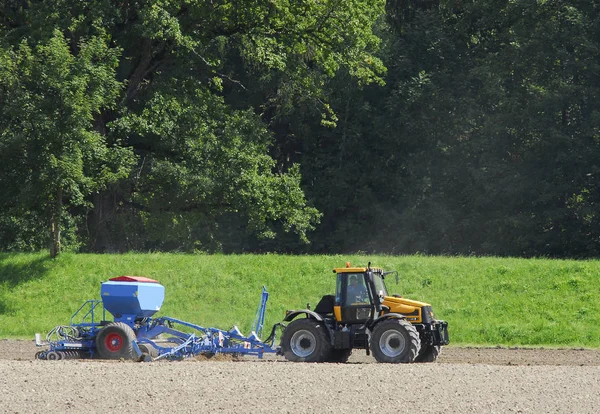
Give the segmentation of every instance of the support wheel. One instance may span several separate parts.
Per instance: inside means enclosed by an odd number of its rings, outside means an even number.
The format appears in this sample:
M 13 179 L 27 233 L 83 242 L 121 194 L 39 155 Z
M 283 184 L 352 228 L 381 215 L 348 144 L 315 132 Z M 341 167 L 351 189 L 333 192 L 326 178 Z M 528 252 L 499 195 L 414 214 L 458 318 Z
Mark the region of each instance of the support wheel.
M 299 319 L 292 322 L 287 326 L 283 333 L 281 343 L 281 349 L 284 356 L 287 360 L 294 362 L 324 362 L 328 360 L 331 352 L 331 348 L 327 336 L 326 329 L 322 322 L 306 318 L 308 319 Z
M 144 344 L 138 344 L 139 349 L 142 353 L 140 360 L 145 362 L 149 362 L 151 361 L 158 356 L 158 350 L 154 347 L 151 345 L 147 343 L 142 343 Z
M 133 349 L 133 342 L 136 337 L 132 328 L 126 324 L 121 322 L 115 322 L 107 325 L 99 332 L 96 338 L 96 346 L 99 356 L 104 359 L 118 359 L 133 360 L 137 358 Z
M 375 358 L 378 362 L 389 363 L 410 363 L 414 361 L 418 354 L 420 349 L 420 339 L 417 331 L 410 323 L 402 319 L 388 319 L 378 324 L 375 328 L 370 340 L 370 348 Z
M 351 348 L 349 349 L 332 349 L 329 357 L 327 361 L 327 362 L 334 363 L 346 363 L 352 353 L 352 349 Z
M 414 362 L 425 363 L 435 362 L 441 353 L 441 346 L 437 345 L 423 345 L 417 357 Z

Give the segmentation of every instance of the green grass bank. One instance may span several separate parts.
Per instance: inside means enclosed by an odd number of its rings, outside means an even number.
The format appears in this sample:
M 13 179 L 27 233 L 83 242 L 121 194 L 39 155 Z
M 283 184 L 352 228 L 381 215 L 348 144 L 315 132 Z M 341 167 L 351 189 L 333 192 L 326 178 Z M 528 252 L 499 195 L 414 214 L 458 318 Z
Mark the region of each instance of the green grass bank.
M 100 283 L 118 275 L 134 275 L 152 277 L 166 287 L 165 301 L 159 315 L 170 316 L 205 326 L 213 326 L 227 329 L 236 324 L 247 334 L 255 315 L 262 285 L 267 286 L 270 296 L 267 311 L 265 331 L 282 318 L 286 309 L 304 308 L 309 301 L 313 307 L 323 294 L 334 293 L 335 278 L 331 268 L 344 266 L 346 260 L 357 266 L 364 266 L 368 261 L 387 270 L 398 270 L 400 275 L 399 285 L 390 277 L 387 282 L 389 292 L 431 303 L 437 318 L 448 320 L 452 345 L 509 346 L 600 347 L 600 261 L 578 261 L 566 260 L 406 256 L 340 256 L 228 255 L 139 254 L 110 255 L 64 254 L 52 261 L 47 254 L 15 254 L 1 253 L 0 258 L 0 338 L 32 339 L 35 332 L 45 333 L 56 325 L 68 324 L 71 315 L 86 299 L 100 299 Z

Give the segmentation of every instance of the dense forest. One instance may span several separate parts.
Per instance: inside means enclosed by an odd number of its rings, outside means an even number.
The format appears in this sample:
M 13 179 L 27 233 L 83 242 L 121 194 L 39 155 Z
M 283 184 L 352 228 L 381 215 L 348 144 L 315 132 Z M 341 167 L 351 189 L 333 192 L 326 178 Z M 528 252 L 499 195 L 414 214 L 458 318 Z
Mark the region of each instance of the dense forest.
M 600 256 L 600 1 L 582 0 L 2 0 L 0 18 L 0 250 L 49 250 L 53 257 L 62 250 L 89 252 L 155 251 L 333 253 L 355 252 L 568 257 Z

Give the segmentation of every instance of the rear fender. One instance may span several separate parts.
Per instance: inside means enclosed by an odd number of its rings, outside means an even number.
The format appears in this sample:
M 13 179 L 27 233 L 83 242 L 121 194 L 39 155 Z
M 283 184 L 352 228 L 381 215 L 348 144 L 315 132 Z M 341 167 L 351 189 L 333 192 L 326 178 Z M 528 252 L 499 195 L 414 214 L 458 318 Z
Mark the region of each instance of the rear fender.
M 284 322 L 288 322 L 293 320 L 294 319 L 298 316 L 303 314 L 307 315 L 308 318 L 310 318 L 314 319 L 318 321 L 323 321 L 323 318 L 318 314 L 312 311 L 305 309 L 303 310 L 298 310 L 292 311 L 285 316 L 284 321 Z

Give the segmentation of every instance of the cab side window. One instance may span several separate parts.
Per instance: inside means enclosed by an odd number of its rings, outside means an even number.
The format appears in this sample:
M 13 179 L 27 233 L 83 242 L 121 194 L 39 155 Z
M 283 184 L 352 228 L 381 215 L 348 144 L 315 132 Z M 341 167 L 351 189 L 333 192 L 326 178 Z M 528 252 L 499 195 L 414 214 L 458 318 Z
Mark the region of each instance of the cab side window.
M 349 305 L 361 303 L 368 302 L 367 290 L 364 283 L 364 277 L 361 275 L 353 275 L 355 274 L 349 276 L 348 281 L 347 293 L 346 298 L 346 305 Z

